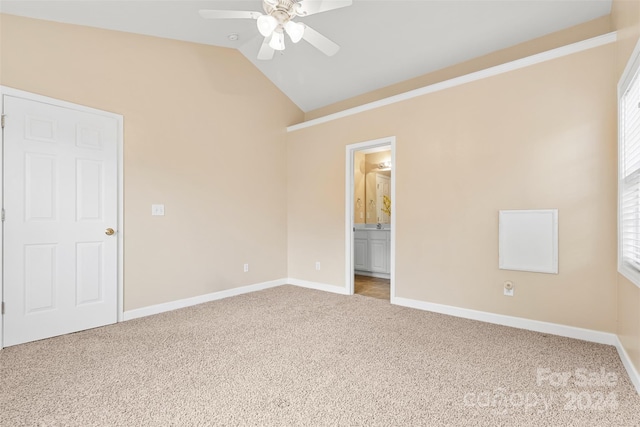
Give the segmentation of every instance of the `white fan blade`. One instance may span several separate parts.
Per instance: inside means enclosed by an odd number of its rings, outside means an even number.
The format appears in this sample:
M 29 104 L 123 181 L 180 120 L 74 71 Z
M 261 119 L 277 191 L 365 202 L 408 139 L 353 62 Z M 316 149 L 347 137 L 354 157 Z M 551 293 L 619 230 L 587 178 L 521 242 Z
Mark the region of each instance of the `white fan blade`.
M 252 11 L 240 11 L 218 10 L 200 10 L 199 13 L 201 17 L 208 19 L 258 19 L 262 15 L 260 12 Z
M 302 16 L 308 16 L 317 13 L 324 12 L 335 9 L 346 7 L 352 5 L 352 0 L 303 0 L 298 3 L 297 15 Z
M 257 59 L 262 60 L 270 60 L 274 57 L 275 50 L 269 46 L 269 38 L 265 37 L 261 47 L 258 53 Z
M 328 56 L 333 56 L 339 51 L 340 47 L 335 43 L 326 37 L 310 27 L 305 25 L 305 29 L 303 35 L 303 39 L 322 52 Z

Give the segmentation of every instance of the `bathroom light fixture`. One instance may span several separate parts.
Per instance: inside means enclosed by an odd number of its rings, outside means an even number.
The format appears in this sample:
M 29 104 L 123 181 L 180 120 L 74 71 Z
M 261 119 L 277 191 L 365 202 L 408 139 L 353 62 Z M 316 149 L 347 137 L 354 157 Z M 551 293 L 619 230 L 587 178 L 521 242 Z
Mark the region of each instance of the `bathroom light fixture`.
M 386 171 L 391 170 L 392 166 L 392 165 L 390 161 L 386 161 L 378 164 L 378 168 L 377 169 L 381 171 Z

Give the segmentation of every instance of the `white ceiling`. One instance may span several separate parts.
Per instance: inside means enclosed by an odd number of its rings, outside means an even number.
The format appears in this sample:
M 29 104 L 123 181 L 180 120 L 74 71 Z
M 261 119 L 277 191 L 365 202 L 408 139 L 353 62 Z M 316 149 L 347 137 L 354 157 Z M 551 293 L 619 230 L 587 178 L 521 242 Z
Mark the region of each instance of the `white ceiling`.
M 205 20 L 198 15 L 198 9 L 253 10 L 262 11 L 261 0 L 220 0 L 202 1 L 140 0 L 134 1 L 104 0 L 0 0 L 0 11 L 10 14 L 228 47 L 236 48 L 303 110 L 308 111 L 433 71 L 609 14 L 612 0 L 357 0 L 349 7 L 296 19 L 314 28 L 340 45 L 341 49 L 334 57 L 327 57 L 304 41 L 294 45 L 287 39 L 286 50 L 269 61 L 258 61 L 256 56 L 262 42 L 254 20 Z M 239 39 L 233 43 L 226 37 L 231 33 L 238 33 Z

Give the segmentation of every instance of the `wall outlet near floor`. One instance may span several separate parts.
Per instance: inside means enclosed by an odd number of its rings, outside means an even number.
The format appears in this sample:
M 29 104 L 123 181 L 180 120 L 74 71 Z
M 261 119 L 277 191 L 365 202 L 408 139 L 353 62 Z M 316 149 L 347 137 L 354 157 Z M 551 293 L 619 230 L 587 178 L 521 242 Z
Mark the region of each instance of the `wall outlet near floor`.
M 514 294 L 514 287 L 513 282 L 509 281 L 505 281 L 504 284 L 504 295 L 507 296 L 513 296 Z
M 247 263 L 245 263 L 243 267 L 243 271 L 246 273 L 247 272 L 249 272 L 249 264 Z
M 315 269 L 319 271 L 321 269 L 321 265 L 319 261 L 315 263 Z

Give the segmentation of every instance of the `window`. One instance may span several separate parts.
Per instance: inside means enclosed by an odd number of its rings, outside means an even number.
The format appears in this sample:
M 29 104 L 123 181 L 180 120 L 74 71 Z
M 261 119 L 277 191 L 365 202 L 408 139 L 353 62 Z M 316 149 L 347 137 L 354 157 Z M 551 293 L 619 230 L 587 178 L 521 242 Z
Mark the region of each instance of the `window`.
M 626 277 L 640 287 L 640 77 L 639 73 L 640 53 L 637 46 L 618 86 L 619 103 L 618 105 L 619 141 L 619 233 L 618 239 L 619 249 L 618 257 L 619 271 Z

